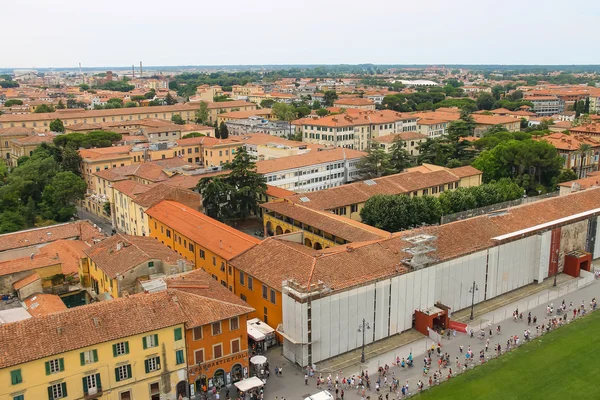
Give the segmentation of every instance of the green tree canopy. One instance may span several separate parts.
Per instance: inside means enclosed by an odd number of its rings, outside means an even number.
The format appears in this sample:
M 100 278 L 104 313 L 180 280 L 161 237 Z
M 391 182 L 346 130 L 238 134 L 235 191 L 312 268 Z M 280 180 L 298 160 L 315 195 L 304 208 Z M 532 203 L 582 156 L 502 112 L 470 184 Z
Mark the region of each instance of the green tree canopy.
M 192 132 L 187 134 L 186 134 L 182 136 L 182 139 L 185 139 L 199 137 L 203 137 L 207 135 L 199 132 Z
M 45 104 L 41 104 L 35 107 L 34 113 L 46 113 L 55 112 L 55 108 L 53 106 Z
M 171 118 L 171 121 L 176 124 L 180 125 L 184 125 L 185 123 L 185 122 L 181 116 L 180 114 L 173 114 Z
M 63 122 L 59 119 L 54 119 L 56 120 L 51 121 L 49 125 L 50 130 L 53 132 L 64 132 L 65 130 Z
M 208 103 L 204 101 L 200 101 L 199 109 L 195 111 L 196 122 L 201 124 L 205 124 L 209 121 Z

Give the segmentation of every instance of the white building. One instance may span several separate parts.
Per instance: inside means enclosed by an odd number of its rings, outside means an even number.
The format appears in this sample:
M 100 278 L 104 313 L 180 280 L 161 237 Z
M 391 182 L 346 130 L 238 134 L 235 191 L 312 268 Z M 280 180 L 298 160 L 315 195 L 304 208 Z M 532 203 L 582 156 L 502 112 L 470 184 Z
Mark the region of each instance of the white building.
M 265 176 L 267 184 L 297 192 L 306 192 L 320 190 L 342 185 L 358 178 L 357 162 L 367 153 L 349 149 L 333 148 L 292 156 L 260 161 L 256 163 L 257 171 Z
M 436 317 L 445 320 L 447 314 L 470 307 L 474 295 L 469 291 L 475 281 L 474 304 L 485 301 L 530 284 L 550 279 L 559 272 L 574 274 L 573 259 L 581 269 L 577 282 L 582 285 L 593 281 L 591 261 L 600 257 L 600 187 L 532 203 L 457 222 L 396 233 L 392 237 L 370 242 L 356 242 L 322 250 L 315 250 L 303 245 L 302 231 L 267 239 L 231 262 L 235 267 L 274 288 L 281 282 L 282 321 L 276 328 L 284 338 L 283 349 L 285 357 L 301 366 L 310 365 L 361 347 L 363 334 L 356 331 L 364 318 L 370 327 L 365 337 L 366 345 L 411 329 L 415 320 L 417 329 L 422 331 L 431 326 L 422 326 L 423 316 L 435 310 Z M 285 254 L 285 261 L 281 260 L 280 254 Z

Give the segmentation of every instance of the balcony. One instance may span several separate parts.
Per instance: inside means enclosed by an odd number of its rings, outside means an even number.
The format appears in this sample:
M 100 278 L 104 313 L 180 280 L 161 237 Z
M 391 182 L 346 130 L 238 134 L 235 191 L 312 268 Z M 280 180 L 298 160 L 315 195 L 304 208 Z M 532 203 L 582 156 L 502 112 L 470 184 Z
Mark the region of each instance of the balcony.
M 86 392 L 84 392 L 84 396 L 83 399 L 86 400 L 96 399 L 102 397 L 103 393 L 103 391 L 101 387 L 99 388 L 91 388 Z

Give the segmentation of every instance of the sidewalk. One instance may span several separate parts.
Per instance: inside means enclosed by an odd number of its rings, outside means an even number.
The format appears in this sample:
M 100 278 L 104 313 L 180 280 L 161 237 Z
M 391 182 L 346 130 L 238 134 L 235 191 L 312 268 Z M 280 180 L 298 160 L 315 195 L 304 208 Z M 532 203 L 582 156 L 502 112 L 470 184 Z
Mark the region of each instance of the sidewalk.
M 494 333 L 492 337 L 486 335 L 490 340 L 489 350 L 487 356 L 491 356 L 493 346 L 500 343 L 504 351 L 509 336 L 518 335 L 522 339 L 523 333 L 527 326 L 526 316 L 529 311 L 538 318 L 538 325 L 546 321 L 546 306 L 552 302 L 557 306 L 564 300 L 578 306 L 583 299 L 587 307 L 593 297 L 600 297 L 600 282 L 595 280 L 587 286 L 578 289 L 578 279 L 566 279 L 556 287 L 549 286 L 533 294 L 504 305 L 500 308 L 489 312 L 482 311 L 474 321 L 487 329 L 488 321 L 494 327 L 501 325 L 501 335 Z M 412 393 L 420 379 L 427 384 L 430 375 L 424 377 L 422 369 L 424 356 L 433 343 L 431 339 L 422 336 L 418 340 L 390 350 L 383 354 L 370 357 L 366 353 L 367 361 L 364 365 L 356 364 L 331 373 L 333 379 L 338 373 L 340 378 L 359 374 L 362 369 L 369 371 L 372 378 L 372 387 L 376 384 L 378 367 L 388 364 L 390 368 L 389 382 L 396 375 L 402 384 L 408 382 Z M 309 385 L 304 385 L 304 371 L 283 358 L 281 348 L 275 348 L 268 355 L 270 365 L 283 367 L 283 377 L 270 377 L 265 390 L 265 399 L 272 400 L 278 398 L 299 399 L 318 392 L 315 378 L 309 380 Z M 465 334 L 457 333 L 457 336 L 450 339 L 444 339 L 442 343 L 442 352 L 447 352 L 453 361 L 449 367 L 457 370 L 454 361 L 457 356 L 462 364 L 465 355 L 459 353 L 459 346 L 463 345 L 465 353 L 470 346 L 476 357 L 485 346 L 485 341 L 470 337 Z M 415 367 L 404 370 L 391 365 L 397 356 L 406 358 L 412 351 Z M 518 307 L 525 317 L 523 321 L 513 322 L 511 313 Z M 347 389 L 345 393 L 344 399 L 361 399 L 355 390 Z M 433 362 L 437 370 L 437 357 L 433 356 Z M 529 328 L 535 335 L 535 328 L 532 324 Z M 367 394 L 376 399 L 376 394 L 372 392 Z M 328 373 L 322 376 L 327 378 Z

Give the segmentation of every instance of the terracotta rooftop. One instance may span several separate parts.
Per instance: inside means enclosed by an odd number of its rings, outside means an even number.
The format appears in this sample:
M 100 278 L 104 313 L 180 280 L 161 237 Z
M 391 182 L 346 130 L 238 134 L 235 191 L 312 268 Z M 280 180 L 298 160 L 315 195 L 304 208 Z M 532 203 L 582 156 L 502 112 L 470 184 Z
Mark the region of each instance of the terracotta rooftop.
M 223 258 L 228 260 L 245 251 L 260 242 L 259 240 L 207 216 L 189 207 L 173 201 L 165 200 L 146 210 L 146 214 L 152 218 L 157 220 L 170 227 L 174 230 L 205 247 L 209 250 Z
M 56 295 L 39 293 L 31 296 L 24 301 L 27 311 L 34 317 L 39 317 L 65 311 L 68 309 L 60 297 Z
M 505 213 L 495 213 L 437 226 L 431 226 L 397 233 L 390 238 L 367 242 L 359 242 L 317 251 L 297 243 L 286 241 L 284 235 L 272 238 L 268 238 L 253 248 L 230 261 L 232 265 L 264 282 L 271 287 L 280 288 L 284 280 L 295 279 L 301 286 L 321 281 L 333 291 L 340 290 L 357 285 L 363 285 L 374 280 L 384 279 L 407 272 L 404 261 L 413 257 L 405 249 L 413 247 L 406 239 L 424 234 L 433 236 L 433 240 L 428 244 L 436 249 L 428 255 L 438 263 L 496 246 L 502 242 L 511 239 L 495 239 L 507 234 L 519 232 L 524 229 L 531 229 L 532 236 L 541 230 L 551 229 L 553 223 L 562 224 L 561 219 L 572 217 L 574 222 L 591 217 L 577 215 L 586 211 L 596 210 L 594 215 L 600 215 L 600 187 L 507 209 Z M 536 228 L 544 223 L 550 225 Z M 516 238 L 523 237 L 519 233 Z
M 109 301 L 95 303 L 29 319 L 0 325 L 0 369 L 38 359 L 79 349 L 185 323 L 187 319 L 173 295 L 167 291 L 157 293 L 132 295 L 126 298 L 119 298 Z
M 71 275 L 78 274 L 79 267 L 81 259 L 85 258 L 85 250 L 91 246 L 80 240 L 58 240 L 48 244 L 40 248 L 40 254 L 43 255 L 53 257 L 58 255 L 62 270 L 64 275 Z
M 373 105 L 375 104 L 372 99 L 364 98 L 342 98 L 334 101 L 334 105 L 339 106 L 362 106 Z
M 457 182 L 461 177 L 468 176 L 469 172 L 474 175 L 482 173 L 477 170 L 460 169 L 459 173 L 464 176 L 459 176 L 453 173 L 454 169 L 448 169 L 442 168 L 432 171 L 423 168 L 423 171 L 408 171 L 366 181 L 362 181 L 318 191 L 299 194 L 289 197 L 291 201 L 313 209 L 322 210 L 331 210 L 335 208 L 355 204 L 364 203 L 371 197 L 378 194 L 408 194 L 416 190 Z
M 165 168 L 151 162 L 145 162 L 147 163 L 135 164 L 126 166 L 111 168 L 95 172 L 92 174 L 109 181 L 115 181 L 127 179 L 132 176 L 152 182 L 159 182 L 168 180 L 169 176 L 164 171 Z
M 277 198 L 282 198 L 294 195 L 296 194 L 295 192 L 285 189 L 270 185 L 267 185 L 266 195 Z
M 115 278 L 118 274 L 122 274 L 139 265 L 145 262 L 155 260 L 160 260 L 167 265 L 175 265 L 182 257 L 177 253 L 153 238 L 141 236 L 134 236 L 122 234 L 116 234 L 84 251 L 91 260 L 111 278 Z
M 129 153 L 131 149 L 132 145 L 126 145 L 124 146 L 115 146 L 103 148 L 85 149 L 79 149 L 80 156 L 85 160 L 94 161 L 112 159 L 124 158 L 129 157 Z
M 533 137 L 534 140 L 545 141 L 551 144 L 559 150 L 570 151 L 577 151 L 582 144 L 588 144 L 595 148 L 600 148 L 600 140 L 596 138 L 591 136 L 577 135 L 568 135 L 561 133 L 554 133 L 549 135 L 537 137 Z
M 250 110 L 240 111 L 233 111 L 217 115 L 221 118 L 244 119 L 254 116 L 268 116 L 272 114 L 272 110 L 267 108 L 263 109 Z
M 40 275 L 36 272 L 33 272 L 33 273 L 13 283 L 13 287 L 15 290 L 19 290 L 24 287 L 36 281 L 41 279 Z
M 91 244 L 96 239 L 102 239 L 106 237 L 96 229 L 88 221 L 77 221 L 75 222 L 67 223 L 32 229 L 0 235 L 0 252 L 20 248 L 40 245 L 62 239 L 78 239 Z
M 330 212 L 315 210 L 286 200 L 267 203 L 260 206 L 267 210 L 291 218 L 295 221 L 298 221 L 345 240 L 349 242 L 357 242 L 374 240 L 382 238 L 389 237 L 390 233 L 370 226 L 351 219 L 336 215 Z
M 293 169 L 326 163 L 354 159 L 358 159 L 364 157 L 367 153 L 351 149 L 337 148 L 313 152 L 292 156 L 275 159 L 256 161 L 257 172 L 264 174 Z
M 0 262 L 0 276 L 9 275 L 20 272 L 30 271 L 35 269 L 58 265 L 62 262 L 57 258 L 45 255 L 34 255 L 34 257 L 24 257 Z
M 377 137 L 372 139 L 374 142 L 385 143 L 392 143 L 396 140 L 406 141 L 409 140 L 422 140 L 427 139 L 427 135 L 416 132 L 410 131 L 405 132 L 387 135 Z

